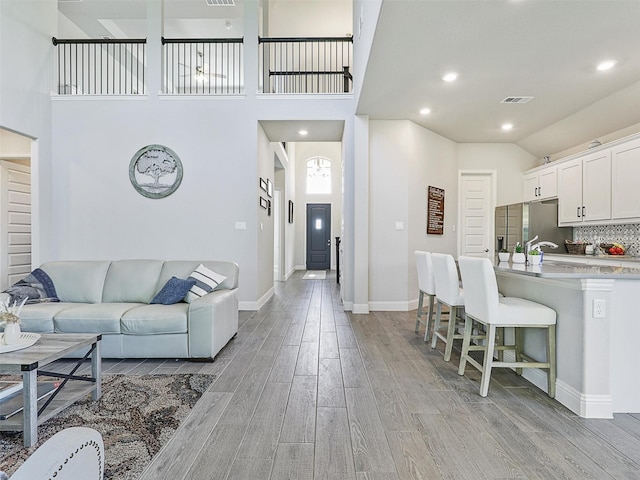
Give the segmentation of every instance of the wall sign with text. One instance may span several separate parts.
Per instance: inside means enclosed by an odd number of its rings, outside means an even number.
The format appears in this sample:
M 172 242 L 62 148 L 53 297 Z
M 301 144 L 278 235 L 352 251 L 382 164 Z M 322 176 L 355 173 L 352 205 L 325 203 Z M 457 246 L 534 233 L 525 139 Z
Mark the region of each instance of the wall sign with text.
M 442 235 L 444 232 L 444 208 L 445 190 L 432 186 L 428 186 L 427 218 L 427 234 L 433 234 Z

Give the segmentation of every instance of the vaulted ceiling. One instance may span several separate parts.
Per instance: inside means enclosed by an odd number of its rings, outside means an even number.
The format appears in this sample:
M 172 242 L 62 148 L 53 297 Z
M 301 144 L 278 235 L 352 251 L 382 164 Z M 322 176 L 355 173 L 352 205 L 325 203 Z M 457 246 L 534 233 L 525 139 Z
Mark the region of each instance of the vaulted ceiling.
M 640 0 L 384 0 L 356 113 L 369 115 L 370 119 L 408 119 L 457 142 L 501 142 L 516 143 L 539 158 L 591 141 L 602 136 L 640 123 Z M 78 27 L 94 38 L 105 36 L 146 37 L 146 0 L 60 0 L 61 28 Z M 335 12 L 351 11 L 350 0 L 277 0 L 262 4 L 279 36 L 345 35 L 353 30 L 351 18 L 338 19 Z M 165 35 L 177 37 L 222 36 L 242 36 L 243 1 L 237 0 L 234 7 L 208 7 L 205 0 L 165 0 Z M 615 68 L 602 72 L 595 69 L 597 63 L 608 59 L 617 61 Z M 509 96 L 534 97 L 526 103 L 505 104 L 500 101 Z M 441 77 L 452 70 L 459 74 L 457 81 L 446 83 Z M 514 125 L 508 132 L 500 128 L 505 122 Z M 430 108 L 428 116 L 418 113 L 423 108 Z
M 408 119 L 457 142 L 510 142 L 519 144 L 538 158 L 573 147 L 640 122 L 640 2 L 636 0 L 427 0 L 388 0 L 383 3 L 357 111 L 373 118 Z M 508 96 L 532 96 L 532 100 L 522 104 L 499 103 Z M 617 60 L 615 67 L 607 71 L 596 71 L 596 64 L 607 59 Z M 459 74 L 457 81 L 446 83 L 441 77 L 452 70 Z M 503 131 L 500 126 L 505 123 L 513 124 L 511 131 Z M 431 112 L 424 116 L 419 113 L 420 108 L 429 108 Z

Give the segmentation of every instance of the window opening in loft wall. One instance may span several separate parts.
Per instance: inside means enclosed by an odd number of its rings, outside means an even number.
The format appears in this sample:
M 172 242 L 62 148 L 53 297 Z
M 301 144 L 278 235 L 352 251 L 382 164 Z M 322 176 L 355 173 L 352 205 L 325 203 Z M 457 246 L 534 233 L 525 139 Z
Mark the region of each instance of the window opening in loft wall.
M 331 161 L 325 157 L 318 156 L 307 160 L 307 183 L 306 188 L 307 194 L 331 194 Z

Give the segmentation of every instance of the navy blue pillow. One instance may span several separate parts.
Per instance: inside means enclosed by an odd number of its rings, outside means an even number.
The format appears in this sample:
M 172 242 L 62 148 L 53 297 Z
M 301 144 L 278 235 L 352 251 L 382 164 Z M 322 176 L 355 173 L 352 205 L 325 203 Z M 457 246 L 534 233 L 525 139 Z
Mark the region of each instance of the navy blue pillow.
M 150 303 L 155 304 L 171 305 L 182 301 L 189 290 L 195 284 L 195 280 L 190 278 L 188 279 L 180 279 L 174 276 L 162 287 L 162 288 Z

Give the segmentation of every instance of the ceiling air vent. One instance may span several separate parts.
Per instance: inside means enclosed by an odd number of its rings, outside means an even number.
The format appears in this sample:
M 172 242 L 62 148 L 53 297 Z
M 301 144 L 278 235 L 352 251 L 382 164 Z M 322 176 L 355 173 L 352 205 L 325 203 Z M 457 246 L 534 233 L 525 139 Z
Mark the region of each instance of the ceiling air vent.
M 233 6 L 235 5 L 235 1 L 233 0 L 205 0 L 207 5 L 210 6 Z
M 509 96 L 502 100 L 500 103 L 518 104 L 523 104 L 528 102 L 534 98 L 535 97 L 527 96 Z

